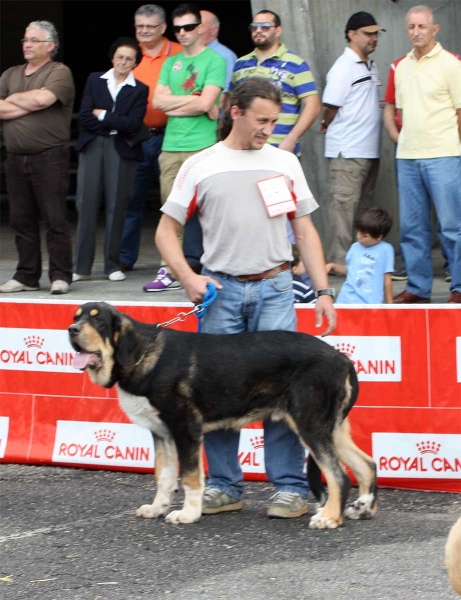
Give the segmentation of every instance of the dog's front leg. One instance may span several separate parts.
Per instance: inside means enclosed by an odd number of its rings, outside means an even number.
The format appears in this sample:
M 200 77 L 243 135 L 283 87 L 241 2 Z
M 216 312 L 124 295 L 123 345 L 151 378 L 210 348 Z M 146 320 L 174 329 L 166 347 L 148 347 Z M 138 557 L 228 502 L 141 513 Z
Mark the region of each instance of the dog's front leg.
M 143 505 L 137 510 L 136 515 L 145 518 L 154 518 L 164 516 L 167 514 L 174 495 L 178 487 L 178 457 L 175 443 L 171 437 L 163 439 L 154 434 L 155 450 L 155 478 L 157 486 L 157 491 L 153 503 L 149 504 Z
M 193 454 L 182 459 L 181 450 L 179 452 L 181 471 L 181 481 L 185 494 L 185 498 L 183 506 L 181 510 L 173 511 L 166 516 L 166 521 L 175 524 L 181 523 L 185 524 L 194 523 L 200 519 L 202 511 L 202 500 L 204 489 L 204 475 L 202 455 L 202 446 L 201 443 Z

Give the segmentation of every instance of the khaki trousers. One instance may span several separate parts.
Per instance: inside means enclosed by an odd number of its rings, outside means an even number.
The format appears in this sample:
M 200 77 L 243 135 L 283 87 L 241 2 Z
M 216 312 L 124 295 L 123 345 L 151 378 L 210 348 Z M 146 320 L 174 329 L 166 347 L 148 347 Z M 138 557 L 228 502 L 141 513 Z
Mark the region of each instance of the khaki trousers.
M 200 149 L 196 151 L 186 152 L 174 152 L 162 151 L 158 159 L 160 171 L 160 182 L 161 204 L 163 206 L 171 193 L 176 176 L 183 163 L 191 156 L 201 151 Z M 161 256 L 160 267 L 166 267 L 170 273 L 171 272 L 163 258 Z M 178 237 L 182 245 L 183 233 L 181 232 Z
M 338 158 L 329 159 L 329 184 L 332 198 L 329 211 L 329 223 L 327 239 L 327 261 L 341 264 L 345 264 L 346 255 L 351 245 L 355 241 L 354 222 L 357 215 L 371 207 L 379 168 L 379 159 L 342 158 L 341 154 Z

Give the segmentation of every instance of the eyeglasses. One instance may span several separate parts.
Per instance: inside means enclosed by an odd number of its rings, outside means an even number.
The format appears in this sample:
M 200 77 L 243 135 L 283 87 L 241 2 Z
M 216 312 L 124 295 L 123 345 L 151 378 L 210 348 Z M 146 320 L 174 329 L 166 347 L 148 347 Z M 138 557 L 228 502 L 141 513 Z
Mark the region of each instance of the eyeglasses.
M 115 55 L 114 58 L 115 61 L 121 62 L 125 61 L 127 63 L 131 63 L 135 62 L 135 59 L 133 58 L 119 55 Z
M 152 24 L 141 24 L 135 25 L 135 29 L 145 29 L 152 30 L 164 24 L 162 23 L 160 23 L 156 25 Z
M 19 41 L 23 44 L 28 43 L 36 44 L 41 43 L 49 43 L 49 40 L 41 40 L 34 38 L 28 39 L 30 38 L 24 38 Z
M 263 32 L 267 32 L 273 27 L 278 27 L 267 22 L 251 22 L 249 26 L 249 30 L 252 31 L 256 31 L 259 27 Z
M 189 23 L 191 24 L 179 25 L 174 25 L 172 28 L 173 32 L 176 34 L 180 33 L 182 29 L 186 32 L 190 32 L 197 28 L 202 23 Z

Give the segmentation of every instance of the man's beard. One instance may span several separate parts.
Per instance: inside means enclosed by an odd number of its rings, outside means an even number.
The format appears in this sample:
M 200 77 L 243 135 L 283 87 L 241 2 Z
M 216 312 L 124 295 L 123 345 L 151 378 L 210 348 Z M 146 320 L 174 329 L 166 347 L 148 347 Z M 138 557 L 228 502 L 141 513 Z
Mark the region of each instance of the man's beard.
M 255 47 L 260 48 L 264 50 L 272 46 L 272 42 L 267 39 L 263 40 L 259 40 L 255 41 L 254 42 Z

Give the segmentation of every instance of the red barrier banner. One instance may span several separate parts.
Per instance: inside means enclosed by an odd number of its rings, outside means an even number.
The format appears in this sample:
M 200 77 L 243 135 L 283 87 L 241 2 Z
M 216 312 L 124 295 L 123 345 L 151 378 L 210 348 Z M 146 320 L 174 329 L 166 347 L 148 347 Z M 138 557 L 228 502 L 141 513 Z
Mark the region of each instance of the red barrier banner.
M 379 485 L 410 489 L 461 492 L 461 311 L 457 306 L 426 305 L 422 306 L 343 306 L 338 307 L 338 329 L 324 340 L 349 357 L 355 366 L 360 384 L 359 399 L 350 416 L 354 440 L 366 452 L 373 456 L 377 464 Z M 155 452 L 150 432 L 129 422 L 119 405 L 115 389 L 106 390 L 92 383 L 87 374 L 75 370 L 72 366 L 74 352 L 69 342 L 67 331 L 78 305 L 71 301 L 0 301 L 0 462 L 61 465 L 118 470 L 153 471 Z M 261 422 L 241 429 L 239 460 L 246 479 L 265 479 L 264 458 L 264 433 Z M 180 312 L 190 310 L 190 304 L 116 303 L 116 307 L 138 320 L 153 323 L 164 322 L 173 318 Z M 316 336 L 313 307 L 297 307 L 298 330 Z M 194 332 L 198 320 L 192 316 L 174 325 L 178 328 Z

